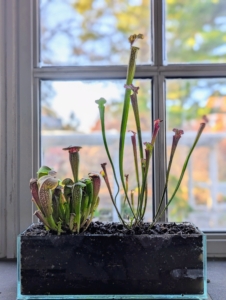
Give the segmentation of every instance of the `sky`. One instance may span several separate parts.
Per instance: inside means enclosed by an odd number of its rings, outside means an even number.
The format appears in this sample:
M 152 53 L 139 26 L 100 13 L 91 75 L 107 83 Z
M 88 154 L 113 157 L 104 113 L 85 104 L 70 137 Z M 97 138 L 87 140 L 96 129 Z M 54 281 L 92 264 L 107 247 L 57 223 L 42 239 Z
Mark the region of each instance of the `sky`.
M 95 121 L 99 118 L 99 113 L 98 106 L 94 101 L 102 97 L 106 99 L 108 103 L 115 99 L 122 100 L 123 85 L 120 85 L 119 81 L 115 82 L 108 81 L 104 82 L 87 83 L 79 81 L 64 81 L 60 82 L 55 80 L 52 85 L 56 93 L 55 97 L 53 98 L 51 106 L 52 106 L 64 123 L 68 123 L 71 112 L 75 113 L 76 118 L 78 118 L 80 122 L 79 130 L 86 133 L 90 133 L 90 127 L 94 125 Z

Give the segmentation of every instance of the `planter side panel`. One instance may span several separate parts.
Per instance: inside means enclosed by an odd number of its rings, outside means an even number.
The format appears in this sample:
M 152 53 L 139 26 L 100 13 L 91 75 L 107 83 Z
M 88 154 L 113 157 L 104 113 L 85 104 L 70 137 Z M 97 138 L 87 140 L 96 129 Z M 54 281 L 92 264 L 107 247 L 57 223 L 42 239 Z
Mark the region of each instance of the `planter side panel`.
M 97 236 L 67 236 L 31 237 L 21 236 L 20 251 L 20 262 L 21 294 L 26 295 L 92 295 L 110 294 L 114 295 L 133 294 L 179 295 L 204 294 L 203 263 L 203 236 L 198 234 L 187 236 L 171 235 L 147 236 Z

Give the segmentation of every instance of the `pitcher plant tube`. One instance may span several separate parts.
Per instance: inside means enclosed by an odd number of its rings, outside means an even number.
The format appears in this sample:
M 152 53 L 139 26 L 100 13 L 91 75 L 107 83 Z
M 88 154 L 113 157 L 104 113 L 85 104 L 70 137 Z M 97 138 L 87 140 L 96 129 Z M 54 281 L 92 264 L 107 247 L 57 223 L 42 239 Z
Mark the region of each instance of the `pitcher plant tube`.
M 55 177 L 57 173 L 47 166 L 43 166 L 37 171 L 38 178 L 32 178 L 30 181 L 30 187 L 32 196 L 32 200 L 36 205 L 38 210 L 34 213 L 45 226 L 46 230 L 51 230 L 55 231 L 59 234 L 66 232 L 78 233 L 83 232 L 87 229 L 93 219 L 94 213 L 98 206 L 99 202 L 99 194 L 101 182 L 101 178 L 99 174 L 90 172 L 87 177 L 79 179 L 79 169 L 80 157 L 79 152 L 82 147 L 75 146 L 71 146 L 63 149 L 69 152 L 69 160 L 73 176 L 73 180 L 70 178 L 66 178 L 61 181 Z
M 158 119 L 154 120 L 152 137 L 150 141 L 143 142 L 142 137 L 138 100 L 138 96 L 139 87 L 135 87 L 133 83 L 136 66 L 136 58 L 139 48 L 133 45 L 136 39 L 142 39 L 145 37 L 141 34 L 129 36 L 129 40 L 131 47 L 127 71 L 126 83 L 124 84 L 125 90 L 119 138 L 119 155 L 118 159 L 119 163 L 119 178 L 117 178 L 115 169 L 108 146 L 105 129 L 105 104 L 108 102 L 103 97 L 95 101 L 98 105 L 101 125 L 102 137 L 107 156 L 110 162 L 117 188 L 115 195 L 113 195 L 108 178 L 106 163 L 101 164 L 103 170 L 101 172 L 108 189 L 110 196 L 119 218 L 123 224 L 128 228 L 132 226 L 141 224 L 144 220 L 148 199 L 148 175 L 153 151 L 155 144 L 161 125 L 162 120 Z M 167 204 L 163 205 L 167 192 L 170 171 L 177 146 L 180 139 L 184 133 L 182 129 L 173 128 L 174 134 L 171 149 L 169 161 L 166 173 L 163 177 L 165 181 L 164 186 L 159 204 L 157 208 L 156 213 L 150 226 L 154 226 L 159 220 L 170 204 L 175 196 L 180 186 L 191 155 L 194 150 L 205 127 L 206 118 L 203 118 L 204 122 L 200 124 L 199 130 L 186 158 L 176 185 L 172 194 L 169 198 Z M 124 174 L 124 167 L 123 163 L 124 157 L 124 149 L 130 103 L 132 108 L 136 127 L 136 132 L 133 130 L 129 130 L 132 134 L 131 141 L 136 179 L 137 200 L 135 206 L 135 201 L 134 188 L 129 191 L 129 174 Z M 124 192 L 123 201 L 127 202 L 131 213 L 127 219 L 123 218 L 116 204 L 116 199 L 120 191 L 120 183 Z

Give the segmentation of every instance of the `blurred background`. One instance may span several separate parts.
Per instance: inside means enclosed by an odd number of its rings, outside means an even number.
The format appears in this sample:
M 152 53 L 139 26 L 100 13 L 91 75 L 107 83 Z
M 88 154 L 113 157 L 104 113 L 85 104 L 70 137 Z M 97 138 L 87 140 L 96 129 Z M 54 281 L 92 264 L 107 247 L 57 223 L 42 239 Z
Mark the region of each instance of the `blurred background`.
M 170 197 L 179 176 L 184 161 L 204 115 L 208 116 L 209 121 L 189 164 L 181 186 L 169 209 L 169 221 L 191 221 L 202 229 L 217 230 L 225 228 L 226 222 L 226 78 L 212 78 L 166 79 L 166 90 L 165 88 L 167 130 L 166 135 L 168 156 L 172 142 L 173 128 L 183 129 L 185 133 L 179 143 L 171 173 L 168 192 Z M 129 48 L 128 37 L 131 33 L 143 33 L 145 37 L 137 60 L 137 64 L 153 64 L 152 47 L 151 8 L 149 0 L 95 0 L 91 1 L 59 0 L 40 0 L 40 39 L 41 57 L 40 66 L 67 66 L 120 65 L 127 64 Z M 95 100 L 103 96 L 107 100 L 105 121 L 110 151 L 117 167 L 118 161 L 118 140 L 124 90 L 124 80 L 68 81 L 58 81 L 42 80 L 41 85 L 41 147 L 42 163 L 56 170 L 60 178 L 72 176 L 67 153 L 62 148 L 71 145 L 82 146 L 81 155 L 80 174 L 82 178 L 92 171 L 97 172 L 101 170 L 100 163 L 108 162 L 102 141 L 98 110 Z M 177 0 L 167 0 L 165 7 L 165 64 L 181 64 L 226 63 L 226 0 L 203 0 L 199 1 Z M 143 137 L 143 141 L 150 141 L 152 128 L 152 83 L 150 79 L 136 79 L 133 84 L 140 87 L 138 97 Z M 103 181 L 100 195 L 101 199 L 99 209 L 96 213 L 96 218 L 103 221 L 118 220 L 113 208 Z M 125 172 L 129 174 L 130 188 L 136 195 L 136 187 L 134 179 L 134 169 L 130 133 L 127 134 L 125 152 Z M 146 220 L 150 221 L 152 217 L 152 173 L 150 168 L 149 183 L 148 187 L 150 196 L 147 211 Z M 128 123 L 128 130 L 136 130 L 131 110 Z M 128 209 L 119 196 L 118 204 L 126 217 Z M 112 187 L 115 189 L 111 171 L 108 163 Z

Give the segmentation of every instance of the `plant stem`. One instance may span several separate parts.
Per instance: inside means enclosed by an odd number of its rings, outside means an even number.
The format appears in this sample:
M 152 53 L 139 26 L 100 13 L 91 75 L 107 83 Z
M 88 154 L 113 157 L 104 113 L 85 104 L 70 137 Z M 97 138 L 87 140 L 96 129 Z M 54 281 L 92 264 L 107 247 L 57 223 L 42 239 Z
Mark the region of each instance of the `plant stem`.
M 119 218 L 125 227 L 128 228 L 128 227 L 122 217 L 120 213 L 116 204 L 116 202 L 113 196 L 110 185 L 107 172 L 106 167 L 106 163 L 102 164 L 101 164 L 103 171 L 101 172 L 102 176 L 103 177 L 107 187 L 113 204 L 115 208 Z
M 143 150 L 143 146 L 141 130 L 140 122 L 139 111 L 137 100 L 137 95 L 135 91 L 131 96 L 131 101 L 133 109 L 136 125 L 137 132 L 138 138 L 139 150 L 140 154 L 141 168 L 142 172 L 142 176 L 144 175 L 143 172 L 142 168 Z
M 152 223 L 150 227 L 152 228 L 161 217 L 162 215 L 166 210 L 172 201 L 176 194 L 179 188 L 183 178 L 185 172 L 190 158 L 193 151 L 195 147 L 198 142 L 203 130 L 204 130 L 205 126 L 205 123 L 201 123 L 200 126 L 199 130 L 197 134 L 194 142 L 188 154 L 183 166 L 182 171 L 181 173 L 175 189 L 170 199 L 165 207 L 161 213 L 157 219 L 156 217 L 156 221 Z
M 106 152 L 112 168 L 114 177 L 117 187 L 117 191 L 115 196 L 115 200 L 119 192 L 119 184 L 117 178 L 116 173 L 112 159 L 109 151 L 107 142 L 106 138 L 105 127 L 105 108 L 104 103 L 105 105 L 106 101 L 104 98 L 100 98 L 100 99 L 95 101 L 98 105 L 100 117 L 101 123 L 102 136 Z
M 138 191 L 138 197 L 139 199 L 140 191 L 140 181 L 139 177 L 138 162 L 137 154 L 136 137 L 136 133 L 132 131 L 130 131 L 134 134 L 131 136 L 131 140 L 133 149 L 133 154 L 135 170 L 137 183 Z M 141 164 L 141 169 L 142 167 L 142 162 Z
M 130 97 L 131 91 L 128 89 L 126 89 L 125 92 L 123 108 L 121 123 L 120 135 L 119 148 L 119 168 L 120 176 L 124 192 L 128 203 L 135 219 L 136 219 L 126 191 L 126 187 L 124 179 L 124 170 L 123 165 L 124 151 L 125 137 L 128 118 L 130 101 Z M 136 65 L 136 59 L 137 51 L 140 49 L 137 47 L 131 47 L 131 51 L 130 55 L 128 68 L 127 73 L 126 85 L 132 84 L 132 83 L 134 76 Z
M 174 152 L 173 154 L 171 150 L 171 153 L 168 167 L 166 176 L 166 180 L 164 188 L 160 202 L 156 213 L 154 217 L 153 221 L 155 221 L 158 215 L 162 205 L 166 191 L 167 191 L 168 183 L 169 176 L 170 172 L 173 159 L 175 151 Z
M 148 182 L 146 182 L 145 193 L 145 201 L 143 210 L 141 219 L 143 220 L 145 212 L 146 212 L 147 203 L 148 195 Z
M 149 167 L 151 155 L 153 147 L 152 148 L 150 147 L 149 149 L 145 149 L 146 157 L 146 162 L 145 166 L 144 175 L 142 182 L 140 198 L 138 204 L 139 204 L 138 211 L 139 217 L 141 222 L 144 214 L 143 207 L 144 198 L 146 189 L 147 182 L 147 178 Z

